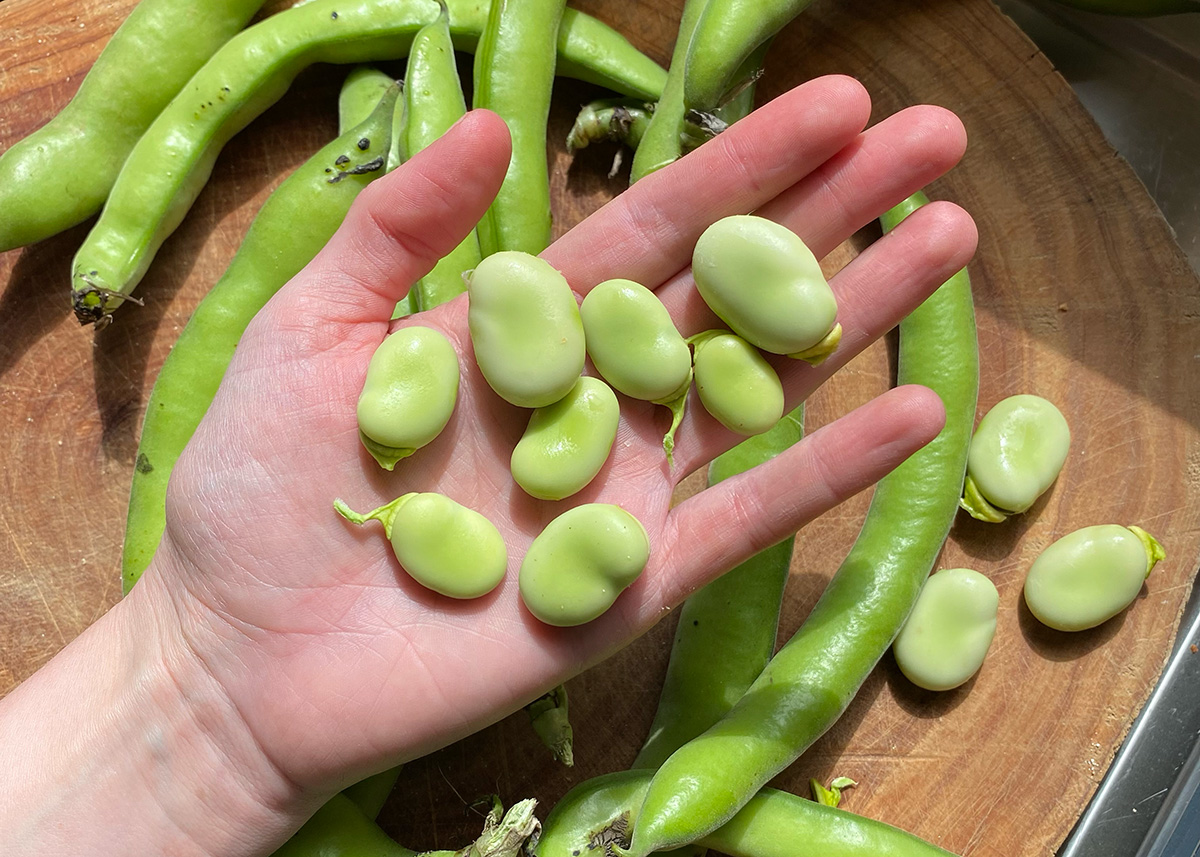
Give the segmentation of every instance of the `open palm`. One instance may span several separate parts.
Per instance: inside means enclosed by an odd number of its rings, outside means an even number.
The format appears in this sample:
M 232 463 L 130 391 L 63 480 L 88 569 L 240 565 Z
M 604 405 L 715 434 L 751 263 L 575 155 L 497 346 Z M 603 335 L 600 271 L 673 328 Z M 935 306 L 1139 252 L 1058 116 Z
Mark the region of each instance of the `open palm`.
M 640 635 L 691 591 L 882 476 L 940 430 L 943 413 L 934 394 L 920 388 L 894 390 L 821 431 L 773 461 L 670 508 L 674 488 L 683 477 L 738 441 L 692 401 L 677 437 L 675 468 L 668 468 L 660 441 L 670 418 L 663 408 L 621 397 L 621 423 L 610 460 L 588 489 L 560 503 L 533 500 L 513 484 L 507 462 L 530 414 L 493 394 L 474 364 L 466 325 L 467 297 L 390 324 L 392 305 L 479 220 L 503 177 L 510 145 L 503 121 L 477 110 L 432 147 L 367 189 L 323 253 L 275 297 L 247 330 L 217 398 L 172 475 L 163 545 L 139 588 L 172 603 L 189 644 L 235 708 L 269 763 L 301 790 L 322 796 L 363 775 L 431 751 L 498 719 Z M 657 289 L 684 336 L 717 325 L 691 286 L 686 267 L 699 232 L 720 216 L 754 211 L 787 224 L 822 257 L 862 225 L 948 169 L 963 152 L 963 131 L 954 116 L 934 107 L 911 108 L 864 130 L 871 106 L 864 90 L 849 78 L 814 80 L 780 97 L 676 164 L 639 182 L 543 253 L 580 295 L 600 281 L 621 275 Z M 970 257 L 976 240 L 972 222 L 959 208 L 945 202 L 924 207 L 833 278 L 845 335 L 836 355 L 820 367 L 777 359 L 790 407 L 898 320 Z M 541 625 L 519 602 L 516 573 L 528 545 L 548 521 L 570 506 L 591 501 L 617 503 L 636 516 L 649 533 L 652 556 L 645 572 L 606 615 L 583 627 L 560 629 Z M 388 473 L 381 470 L 359 444 L 354 408 L 371 353 L 391 328 L 425 324 L 444 332 L 459 351 L 463 381 L 454 415 L 442 436 Z M 363 512 L 411 491 L 438 491 L 483 514 L 500 528 L 510 553 L 508 575 L 496 591 L 473 601 L 455 601 L 423 589 L 399 567 L 378 523 L 356 528 L 334 514 L 335 496 Z

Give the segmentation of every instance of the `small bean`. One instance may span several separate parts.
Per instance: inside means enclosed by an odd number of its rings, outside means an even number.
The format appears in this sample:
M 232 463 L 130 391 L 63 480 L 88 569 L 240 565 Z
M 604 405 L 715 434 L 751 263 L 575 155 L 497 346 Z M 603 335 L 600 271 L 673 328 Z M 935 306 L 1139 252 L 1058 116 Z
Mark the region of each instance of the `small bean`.
M 687 392 L 691 378 L 691 353 L 685 340 L 679 333 L 665 307 L 652 291 L 631 280 L 612 279 L 595 286 L 582 301 L 580 312 L 586 339 L 587 351 L 601 376 L 618 391 L 637 399 L 665 405 Z
M 693 338 L 694 352 L 694 372 L 698 394 L 705 409 L 728 429 L 742 435 L 755 435 L 768 430 L 783 416 L 784 396 L 780 380 L 772 367 L 753 346 L 737 335 L 723 331 L 708 331 Z
M 546 624 L 562 627 L 579 625 L 595 619 L 611 607 L 620 593 L 640 575 L 648 561 L 650 548 L 647 534 L 639 521 L 619 506 L 608 504 L 586 504 L 571 509 L 555 518 L 531 544 L 519 572 L 519 587 L 523 602 L 533 615 Z
M 1027 575 L 1024 587 L 1025 600 L 1034 616 L 1049 627 L 1064 631 L 1078 631 L 1098 626 L 1119 613 L 1132 603 L 1156 563 L 1166 557 L 1162 545 L 1143 529 L 1110 524 L 1086 527 L 1064 536 L 1045 549 L 1034 562 Z
M 432 441 L 442 431 L 452 415 L 456 403 L 459 384 L 459 367 L 457 354 L 447 337 L 432 328 L 413 326 L 400 329 L 386 338 L 372 356 L 357 407 L 360 440 L 381 466 L 390 471 L 396 463 Z
M 360 525 L 373 518 L 381 522 L 397 558 L 408 574 L 425 587 L 451 598 L 466 599 L 479 597 L 493 590 L 503 579 L 507 566 L 507 550 L 499 530 L 483 515 L 438 493 L 410 493 L 366 514 L 355 513 L 342 500 L 335 500 L 334 507 L 347 520 Z
M 996 627 L 999 599 L 996 587 L 987 577 L 972 569 L 956 568 L 939 571 L 927 580 L 913 609 L 893 644 L 893 653 L 903 674 L 916 685 L 927 690 L 944 691 L 960 686 L 979 670 L 992 641 Z
M 834 350 L 841 335 L 840 325 L 836 325 L 837 303 L 815 256 L 798 236 L 780 224 L 754 215 L 736 215 L 720 219 L 703 232 L 694 249 L 692 270 L 697 289 L 708 306 L 736 333 L 763 350 L 818 363 Z
M 619 404 L 613 391 L 600 379 L 581 376 L 571 390 L 559 401 L 535 410 L 522 437 L 512 453 L 510 466 L 514 481 L 531 496 L 546 500 L 561 500 L 582 490 L 597 474 L 607 459 L 615 439 L 619 420 Z
M 537 408 L 557 402 L 571 390 L 582 372 L 585 359 L 585 338 L 577 302 L 564 276 L 540 258 L 518 251 L 503 251 L 484 258 L 470 275 L 468 322 L 476 360 L 483 375 L 494 391 L 508 402 L 522 407 Z
M 1064 465 L 1070 444 L 1070 429 L 1061 412 L 1050 402 L 1038 396 L 1025 394 L 1008 397 L 996 404 L 980 421 L 971 441 L 962 507 L 976 519 L 999 523 L 1012 514 L 1024 512 L 1054 483 Z

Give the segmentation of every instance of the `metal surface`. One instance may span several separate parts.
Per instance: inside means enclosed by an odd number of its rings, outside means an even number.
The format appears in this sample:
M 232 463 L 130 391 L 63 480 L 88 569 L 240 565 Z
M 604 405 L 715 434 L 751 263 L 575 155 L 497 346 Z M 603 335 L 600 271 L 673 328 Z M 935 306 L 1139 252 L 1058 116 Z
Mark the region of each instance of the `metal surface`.
M 1043 0 L 996 0 L 999 7 L 1016 21 L 1063 75 L 1098 122 L 1109 142 L 1131 165 L 1161 209 L 1193 267 L 1200 272 L 1200 15 L 1177 15 L 1151 19 L 1116 18 L 1067 9 Z M 1200 591 L 1192 591 L 1171 656 L 1155 690 L 1134 724 L 1093 799 L 1059 853 L 1059 857 L 1190 857 L 1200 853 L 1200 632 Z

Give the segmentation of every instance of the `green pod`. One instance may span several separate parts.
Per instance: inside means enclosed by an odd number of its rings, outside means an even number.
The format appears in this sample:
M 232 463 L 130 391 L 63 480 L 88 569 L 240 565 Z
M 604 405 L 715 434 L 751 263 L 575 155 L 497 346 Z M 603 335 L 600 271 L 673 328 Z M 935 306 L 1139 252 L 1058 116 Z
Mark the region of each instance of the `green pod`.
M 981 419 L 972 439 L 961 507 L 978 520 L 1001 522 L 1011 515 L 1027 511 L 1057 478 L 1066 460 L 1071 438 L 1069 424 L 1055 405 L 1040 396 L 1024 394 L 1002 399 Z
M 359 124 L 367 119 L 387 92 L 396 82 L 390 75 L 372 66 L 362 65 L 353 68 L 347 75 L 339 91 L 338 104 L 338 125 L 340 134 Z
M 644 103 L 625 98 L 595 100 L 581 108 L 568 135 L 566 143 L 569 153 L 585 148 L 594 143 L 607 141 L 628 146 L 637 149 L 648 126 L 652 113 Z M 610 173 L 610 178 L 614 175 L 619 162 Z
M 397 844 L 345 794 L 337 794 L 327 802 L 282 846 L 273 853 L 273 857 L 393 857 L 416 857 L 417 853 Z
M 227 269 L 197 306 L 163 364 L 148 399 L 132 479 L 122 555 L 123 591 L 128 592 L 147 567 L 159 545 L 165 525 L 165 500 L 170 472 L 212 401 L 246 326 L 273 294 L 310 262 L 337 230 L 358 193 L 383 172 L 383 158 L 390 144 L 392 106 L 400 93 L 396 85 L 387 92 L 367 121 L 345 132 L 294 171 L 264 202 Z
M 546 133 L 555 69 L 555 51 L 566 0 L 523 0 L 519 3 L 497 1 L 493 3 L 475 55 L 473 106 L 494 111 L 508 124 L 511 141 L 511 154 L 504 182 L 477 227 L 482 255 L 486 257 L 499 251 L 516 250 L 538 254 L 551 243 L 552 227 Z
M 1157 540 L 1143 529 L 1110 524 L 1086 527 L 1064 536 L 1045 549 L 1032 564 L 1024 583 L 1024 598 L 1033 615 L 1045 625 L 1063 631 L 1080 631 L 1099 625 L 1121 612 L 1133 602 L 1154 566 L 1165 557 L 1165 551 Z
M 582 372 L 586 355 L 584 333 L 576 299 L 565 278 L 544 260 L 520 251 L 504 251 L 484 258 L 470 275 L 468 325 L 477 363 L 487 382 L 498 395 L 519 407 L 536 408 L 555 403 L 569 392 Z
M 945 403 L 946 423 L 939 435 L 878 482 L 856 542 L 802 626 L 780 650 L 728 714 L 706 732 L 681 747 L 659 768 L 647 793 L 630 852 L 638 857 L 698 840 L 728 820 L 774 776 L 800 756 L 843 713 L 874 666 L 891 645 L 942 548 L 956 513 L 975 410 L 978 382 L 978 356 L 970 282 L 965 270 L 956 273 L 901 323 L 897 373 L 898 384 L 920 383 L 933 389 Z M 885 231 L 928 200 L 918 193 L 881 218 Z
M 640 143 L 636 148 L 631 169 L 631 183 L 677 160 L 682 154 L 681 136 L 687 111 L 684 105 L 684 84 L 686 56 L 694 28 L 709 0 L 684 0 L 666 81 L 661 96 L 657 101 Z
M 896 827 L 771 788 L 764 788 L 749 799 L 745 807 L 725 824 L 698 838 L 696 844 L 731 857 L 796 857 L 800 855 L 830 855 L 834 857 L 950 857 L 950 853 Z M 532 853 L 533 857 L 579 857 L 585 854 L 616 854 L 609 846 L 621 849 L 628 845 L 630 828 L 636 829 L 639 811 L 650 784 L 651 772 L 634 770 L 616 772 L 595 777 L 572 788 L 550 811 Z
M 354 513 L 342 500 L 335 500 L 334 509 L 349 521 L 360 525 L 371 519 L 380 521 L 399 561 L 410 576 L 427 588 L 451 598 L 468 599 L 479 597 L 493 590 L 503 579 L 507 566 L 507 550 L 499 530 L 483 515 L 438 493 L 410 493 L 366 514 Z
M 361 442 L 384 469 L 391 471 L 396 463 L 434 440 L 445 427 L 453 413 L 459 388 L 459 367 L 457 353 L 443 333 L 428 327 L 410 325 L 386 337 L 372 355 L 357 406 L 357 415 Z
M 752 215 L 737 215 L 719 219 L 705 230 L 696 243 L 691 268 L 698 292 L 711 309 L 736 333 L 764 351 L 794 356 L 816 363 L 831 353 L 840 337 L 840 327 L 836 327 L 837 303 L 814 254 L 795 233 L 778 223 Z
M 633 515 L 616 505 L 592 503 L 572 508 L 551 521 L 532 543 L 520 567 L 519 586 L 522 601 L 534 616 L 546 624 L 562 627 L 576 626 L 593 620 L 609 609 L 621 592 L 640 576 L 648 560 L 650 547 L 645 529 Z
M 893 644 L 893 654 L 902 673 L 917 686 L 931 691 L 946 691 L 962 685 L 980 669 L 996 630 L 999 598 L 995 585 L 985 576 L 969 568 L 943 569 L 927 580 L 910 614 Z
M 777 0 L 768 4 L 757 0 L 708 0 L 689 40 L 684 72 L 684 87 L 683 100 L 685 111 L 712 112 L 723 103 L 733 85 L 737 84 L 737 73 L 752 54 L 811 4 L 812 0 Z
M 72 299 L 79 322 L 107 324 L 113 308 L 126 299 L 144 275 L 159 247 L 181 222 L 205 184 L 224 144 L 283 95 L 301 70 L 315 62 L 355 63 L 404 57 L 414 32 L 427 21 L 429 12 L 406 0 L 314 0 L 265 18 L 228 41 L 161 112 L 131 151 L 100 217 L 77 252 L 72 268 Z
M 730 431 L 746 436 L 759 434 L 770 429 L 783 416 L 784 400 L 782 385 L 775 371 L 753 346 L 737 335 L 721 331 L 709 331 L 694 339 L 694 375 L 698 394 L 705 409 Z
M 219 0 L 182 6 L 175 0 L 141 0 L 100 53 L 72 100 L 44 126 L 10 147 L 0 158 L 0 252 L 39 241 L 81 222 L 99 211 L 131 150 L 152 122 L 189 79 L 217 50 L 244 27 L 263 4 L 263 0 Z
M 709 728 L 728 712 L 767 665 L 775 649 L 780 609 L 795 540 L 790 537 L 759 553 L 690 595 L 681 607 L 666 674 L 651 728 L 631 767 L 656 769 L 677 749 Z M 786 415 L 768 432 L 746 439 L 711 462 L 708 469 L 709 486 L 764 463 L 800 441 L 803 435 L 803 404 Z
M 676 328 L 666 308 L 653 292 L 638 283 L 623 279 L 613 279 L 598 284 L 584 297 L 580 309 L 587 351 L 601 376 L 618 391 L 633 398 L 663 404 L 671 402 L 687 391 L 691 378 L 692 360 L 688 344 Z
M 510 465 L 514 481 L 529 495 L 542 500 L 560 500 L 579 492 L 593 480 L 609 456 L 615 439 L 620 415 L 617 398 L 607 384 L 596 378 L 581 376 L 569 392 L 558 401 L 535 410 L 522 437 L 512 452 Z
M 405 119 L 403 131 L 398 137 L 400 159 L 407 160 L 445 134 L 467 111 L 455 58 L 448 10 L 443 1 L 442 13 L 437 20 L 423 28 L 414 39 L 408 60 L 405 78 Z M 430 272 L 413 285 L 416 309 L 426 310 L 454 298 L 466 291 L 464 275 L 478 264 L 481 258 L 477 233 L 473 228 L 460 243 L 437 263 Z

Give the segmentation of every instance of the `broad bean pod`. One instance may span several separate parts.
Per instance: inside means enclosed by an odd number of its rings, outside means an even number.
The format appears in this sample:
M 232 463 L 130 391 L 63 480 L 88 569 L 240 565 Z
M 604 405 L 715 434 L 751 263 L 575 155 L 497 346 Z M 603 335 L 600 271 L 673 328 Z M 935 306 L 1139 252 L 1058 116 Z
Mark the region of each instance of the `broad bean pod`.
M 442 0 L 442 5 L 442 12 L 438 19 L 417 33 L 410 51 L 405 78 L 405 119 L 402 132 L 398 137 L 400 159 L 407 160 L 443 135 L 467 111 L 454 54 L 448 8 Z M 416 311 L 432 308 L 466 291 L 465 273 L 475 267 L 481 258 L 477 233 L 473 228 L 462 241 L 436 264 L 432 270 L 412 287 L 415 299 L 412 303 Z
M 219 0 L 183 7 L 174 0 L 141 0 L 100 53 L 71 101 L 43 127 L 17 142 L 0 156 L 0 252 L 35 242 L 76 225 L 99 211 L 132 148 L 154 119 L 213 53 L 241 30 L 263 4 L 263 0 Z
M 126 299 L 144 274 L 161 242 L 176 228 L 202 188 L 224 143 L 281 96 L 301 69 L 314 62 L 348 63 L 400 58 L 407 54 L 413 36 L 431 18 L 429 0 L 315 0 L 268 18 L 232 38 L 196 74 L 147 129 L 127 157 L 128 168 L 113 187 L 104 212 L 77 254 L 72 273 L 72 300 L 80 323 L 108 323 L 113 309 Z M 609 73 L 626 61 L 633 67 L 638 92 L 655 84 L 638 52 L 620 35 L 596 21 L 573 15 L 566 30 L 554 29 L 550 54 L 561 44 L 576 60 L 564 66 L 566 71 L 590 70 L 597 63 Z M 451 0 L 451 28 L 468 46 L 478 40 L 489 5 L 481 0 Z
M 366 120 L 370 115 L 388 90 L 398 82 L 387 73 L 370 65 L 361 65 L 353 68 L 347 75 L 339 92 L 338 103 L 338 131 L 339 135 Z M 393 133 L 393 143 L 397 137 Z
M 710 0 L 685 0 L 682 10 L 665 86 L 634 155 L 631 171 L 631 183 L 677 160 L 682 154 L 681 135 L 683 131 L 686 111 L 684 104 L 684 79 L 687 53 L 695 27 Z
M 941 396 L 947 419 L 939 435 L 877 484 L 866 518 L 853 547 L 804 624 L 780 650 L 741 699 L 720 722 L 676 751 L 659 769 L 646 795 L 629 854 L 645 857 L 651 852 L 695 841 L 728 821 L 764 784 L 793 761 L 838 719 L 898 632 L 942 548 L 957 509 L 978 391 L 978 355 L 970 284 L 965 268 L 946 282 L 900 324 L 898 384 L 923 383 Z M 882 217 L 885 231 L 928 200 L 918 193 Z
M 682 604 L 658 706 L 647 737 L 631 767 L 657 769 L 676 749 L 707 730 L 729 711 L 766 666 L 774 652 L 781 604 L 795 539 L 787 539 L 759 553 L 694 593 Z M 770 431 L 745 440 L 710 463 L 707 482 L 710 486 L 761 464 L 798 442 L 803 436 L 803 405 L 785 415 Z
M 595 100 L 581 108 L 566 140 L 567 150 L 573 152 L 598 142 L 613 142 L 637 149 L 653 114 L 644 103 L 624 98 Z M 617 170 L 611 170 L 609 177 L 613 177 Z
M 893 826 L 774 789 L 764 788 L 749 799 L 744 807 L 727 822 L 698 838 L 696 844 L 731 857 L 946 857 L 951 853 Z M 533 857 L 577 857 L 590 853 L 609 855 L 622 852 L 628 841 L 629 827 L 638 828 L 638 807 L 642 805 L 652 777 L 648 771 L 633 770 L 604 775 L 589 780 L 565 794 L 548 816 L 532 852 Z M 597 828 L 595 819 L 605 820 Z
M 345 794 L 337 794 L 323 805 L 287 842 L 273 853 L 273 857 L 383 857 L 416 857 L 416 852 L 398 845 Z
M 1162 545 L 1141 527 L 1109 524 L 1085 527 L 1063 536 L 1045 549 L 1033 563 L 1026 577 L 1023 590 L 1026 603 L 1035 617 L 1045 625 L 1061 631 L 1079 631 L 1098 626 L 1127 608 L 1135 599 L 1155 565 L 1166 557 Z
M 551 239 L 550 187 L 546 152 L 546 128 L 555 69 L 554 49 L 566 0 L 524 0 L 520 3 L 495 0 L 475 55 L 474 76 L 474 107 L 493 110 L 507 122 L 513 146 L 504 182 L 477 227 L 481 253 L 485 257 L 502 250 L 517 250 L 535 254 L 547 248 Z
M 298 273 L 332 237 L 360 191 L 383 172 L 383 159 L 390 146 L 392 106 L 399 96 L 399 86 L 392 86 L 364 124 L 355 126 L 319 151 L 279 185 L 262 206 L 225 273 L 198 304 L 160 370 L 147 402 L 132 480 L 122 556 L 122 587 L 127 593 L 148 566 L 160 542 L 165 526 L 165 502 L 168 480 L 178 458 L 211 403 L 240 338 L 253 316 L 281 286 Z
M 764 3 L 759 0 L 708 0 L 689 40 L 685 66 L 683 103 L 685 110 L 712 113 L 723 101 L 736 81 L 738 71 L 758 48 L 777 34 L 782 28 L 811 4 L 811 0 L 774 0 Z

